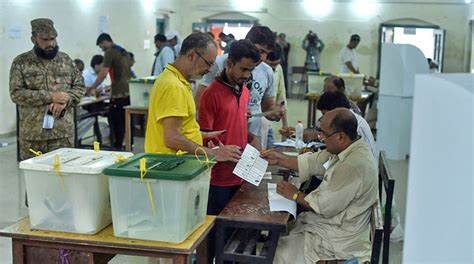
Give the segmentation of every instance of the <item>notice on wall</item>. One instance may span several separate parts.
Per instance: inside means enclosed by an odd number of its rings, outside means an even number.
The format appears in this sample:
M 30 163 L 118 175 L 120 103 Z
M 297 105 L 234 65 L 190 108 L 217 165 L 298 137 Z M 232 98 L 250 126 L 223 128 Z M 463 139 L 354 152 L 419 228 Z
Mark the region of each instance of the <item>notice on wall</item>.
M 19 25 L 11 25 L 8 29 L 8 37 L 12 39 L 17 39 L 21 38 L 22 34 L 22 27 Z

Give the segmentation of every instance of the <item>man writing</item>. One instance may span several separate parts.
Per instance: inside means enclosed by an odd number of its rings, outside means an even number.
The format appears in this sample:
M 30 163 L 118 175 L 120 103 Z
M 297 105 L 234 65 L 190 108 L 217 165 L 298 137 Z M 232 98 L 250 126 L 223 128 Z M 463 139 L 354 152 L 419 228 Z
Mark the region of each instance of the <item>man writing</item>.
M 215 42 L 206 33 L 193 33 L 183 41 L 179 56 L 173 64 L 168 64 L 162 73 L 157 77 L 151 92 L 147 128 L 145 142 L 145 152 L 175 154 L 178 150 L 185 151 L 192 154 L 203 145 L 203 137 L 196 119 L 196 109 L 192 93 L 191 85 L 189 81 L 196 80 L 200 78 L 207 73 L 214 63 L 217 52 L 217 47 Z M 217 161 L 230 161 L 237 162 L 240 157 L 240 147 L 233 145 L 227 146 L 221 145 L 217 148 L 211 148 L 203 147 L 207 154 L 215 157 Z M 204 137 L 212 135 L 204 133 Z
M 361 262 L 369 261 L 371 253 L 369 240 L 371 207 L 377 200 L 377 170 L 374 158 L 368 146 L 357 134 L 357 121 L 353 113 L 346 109 L 336 109 L 326 113 L 321 119 L 319 139 L 326 144 L 326 149 L 315 153 L 307 153 L 294 157 L 284 155 L 275 151 L 270 152 L 264 155 L 271 165 L 280 165 L 299 172 L 302 181 L 307 180 L 311 174 L 323 175 L 323 181 L 317 189 L 307 194 L 299 192 L 295 186 L 288 182 L 281 181 L 277 187 L 277 192 L 286 198 L 294 200 L 300 205 L 309 210 L 300 214 L 293 228 L 288 236 L 280 238 L 274 261 L 275 264 L 288 263 L 315 263 L 320 260 L 344 260 L 356 258 Z
M 17 56 L 12 63 L 10 71 L 10 95 L 13 102 L 18 105 L 20 114 L 19 125 L 20 159 L 25 160 L 36 155 L 28 150 L 30 149 L 45 153 L 63 147 L 73 147 L 74 125 L 73 109 L 85 92 L 84 82 L 80 72 L 74 65 L 72 60 L 67 54 L 60 52 L 56 41 L 57 33 L 53 25 L 53 21 L 45 18 L 31 20 L 32 34 L 31 40 L 34 45 L 32 50 Z

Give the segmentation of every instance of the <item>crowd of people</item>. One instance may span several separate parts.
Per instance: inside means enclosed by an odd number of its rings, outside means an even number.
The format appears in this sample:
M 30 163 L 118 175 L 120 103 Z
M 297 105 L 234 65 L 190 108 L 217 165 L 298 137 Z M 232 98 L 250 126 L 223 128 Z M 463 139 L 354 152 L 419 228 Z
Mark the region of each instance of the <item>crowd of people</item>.
M 208 33 L 194 32 L 181 41 L 177 32 L 156 35 L 154 40 L 157 50 L 151 72 L 156 78 L 150 97 L 145 142 L 145 152 L 174 154 L 181 150 L 193 155 L 198 148 L 218 162 L 212 169 L 207 214 L 218 215 L 244 182 L 232 172 L 246 145 L 250 144 L 260 150 L 271 148 L 273 132 L 268 123 L 281 121 L 287 127 L 285 87 L 290 46 L 283 33 L 276 34 L 267 26 L 253 26 L 243 40 L 236 40 L 225 34 L 218 36 L 225 43 L 224 54 L 218 55 L 218 44 Z M 357 258 L 362 262 L 370 260 L 369 222 L 371 206 L 377 201 L 377 172 L 373 137 L 364 119 L 358 114 L 359 110 L 344 94 L 344 79 L 332 76 L 327 78 L 318 107 L 323 113 L 314 138 L 326 144 L 325 150 L 302 154 L 296 157 L 287 156 L 277 151 L 271 151 L 261 155 L 272 165 L 279 165 L 298 172 L 302 180 L 314 175 L 321 175 L 320 184 L 313 189 L 302 193 L 294 184 L 283 181 L 278 184 L 278 194 L 295 201 L 304 209 L 287 236 L 280 238 L 274 263 L 314 263 L 320 260 L 337 260 Z M 111 145 L 119 151 L 123 146 L 125 120 L 123 107 L 130 104 L 128 81 L 132 78 L 133 54 L 114 42 L 109 34 L 101 33 L 95 43 L 104 51 L 104 55 L 94 55 L 87 70 L 80 61 L 74 62 L 67 54 L 60 52 L 56 40 L 57 34 L 52 20 L 43 18 L 31 20 L 33 49 L 16 57 L 11 66 L 10 79 L 11 99 L 18 105 L 20 114 L 20 151 L 22 160 L 33 156 L 29 149 L 45 152 L 62 147 L 72 147 L 73 125 L 73 109 L 84 95 L 97 95 L 110 92 L 110 117 L 114 140 Z M 324 50 L 324 42 L 311 31 L 302 43 L 309 55 L 305 62 L 307 67 L 316 70 L 320 69 L 319 54 Z M 349 43 L 341 52 L 340 62 L 345 71 L 360 72 L 354 51 L 360 40 L 359 35 L 352 35 Z M 215 254 L 215 232 L 210 233 L 208 247 L 210 264 Z M 110 88 L 102 83 L 108 74 L 111 80 Z M 197 88 L 193 94 L 192 83 Z

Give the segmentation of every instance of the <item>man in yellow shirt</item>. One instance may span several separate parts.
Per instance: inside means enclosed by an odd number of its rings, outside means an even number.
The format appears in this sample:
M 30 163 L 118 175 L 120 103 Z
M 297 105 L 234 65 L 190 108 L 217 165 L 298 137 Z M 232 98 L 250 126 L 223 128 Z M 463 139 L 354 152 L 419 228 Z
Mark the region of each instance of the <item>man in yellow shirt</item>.
M 163 71 L 157 78 L 151 93 L 145 142 L 145 152 L 174 154 L 179 150 L 193 154 L 197 148 L 201 147 L 203 143 L 203 134 L 196 120 L 196 109 L 193 97 L 190 81 L 199 79 L 206 74 L 214 63 L 217 53 L 216 43 L 206 33 L 193 33 L 184 40 L 178 57 L 173 64 L 168 64 Z M 241 156 L 240 147 L 233 145 L 222 145 L 212 148 L 203 147 L 208 155 L 215 157 L 217 161 L 230 161 L 237 162 Z M 204 136 L 212 136 L 209 134 L 204 134 Z

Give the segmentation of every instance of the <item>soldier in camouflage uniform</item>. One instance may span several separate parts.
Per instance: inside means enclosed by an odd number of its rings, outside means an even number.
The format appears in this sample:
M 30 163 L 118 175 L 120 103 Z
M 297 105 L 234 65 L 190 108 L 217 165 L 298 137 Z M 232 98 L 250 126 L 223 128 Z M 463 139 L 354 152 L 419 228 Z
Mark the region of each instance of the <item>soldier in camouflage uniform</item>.
M 67 54 L 60 52 L 56 41 L 57 33 L 53 26 L 53 20 L 41 18 L 31 21 L 33 49 L 16 57 L 13 62 L 10 71 L 10 94 L 12 101 L 18 105 L 20 117 L 19 135 L 20 149 L 20 158 L 24 160 L 34 156 L 29 149 L 45 153 L 61 147 L 73 147 L 74 127 L 74 108 L 80 100 L 81 96 L 85 94 L 85 87 L 82 75 L 74 65 L 72 60 Z M 43 124 L 47 111 L 55 118 L 51 129 Z

